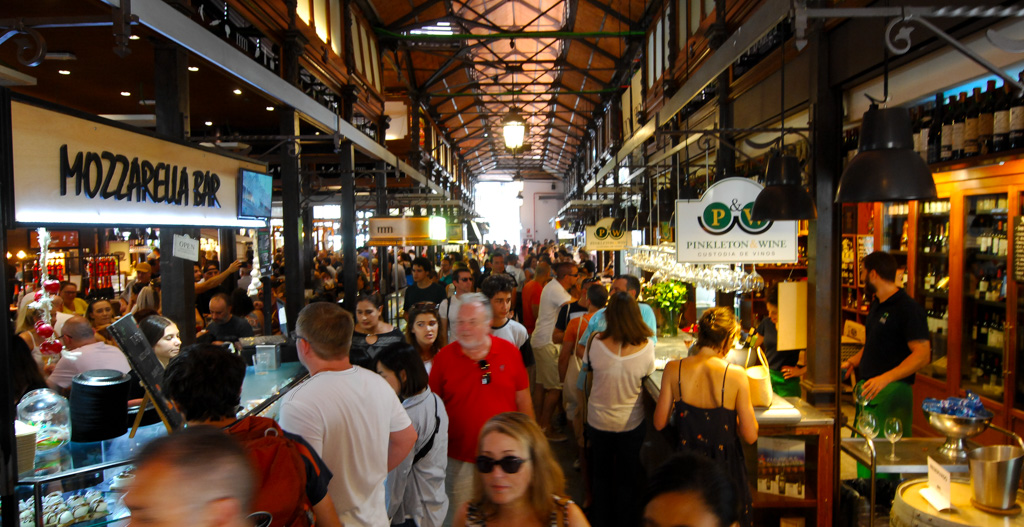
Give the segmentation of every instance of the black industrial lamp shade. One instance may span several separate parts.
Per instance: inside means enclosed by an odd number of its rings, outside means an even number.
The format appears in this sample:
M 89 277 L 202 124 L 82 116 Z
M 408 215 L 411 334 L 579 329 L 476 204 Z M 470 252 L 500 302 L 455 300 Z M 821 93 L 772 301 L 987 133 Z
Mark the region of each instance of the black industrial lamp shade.
M 893 108 L 879 109 L 875 104 L 864 114 L 860 137 L 859 152 L 850 162 L 841 177 L 835 202 L 848 202 L 902 201 L 935 199 L 937 195 L 932 173 L 920 155 L 913 150 L 912 126 L 908 110 L 904 108 Z
M 769 159 L 766 169 L 766 186 L 758 195 L 754 202 L 751 212 L 751 219 L 756 221 L 775 220 L 781 221 L 790 220 L 815 219 L 817 215 L 814 200 L 801 184 L 799 164 L 797 158 L 790 156 L 775 156 Z

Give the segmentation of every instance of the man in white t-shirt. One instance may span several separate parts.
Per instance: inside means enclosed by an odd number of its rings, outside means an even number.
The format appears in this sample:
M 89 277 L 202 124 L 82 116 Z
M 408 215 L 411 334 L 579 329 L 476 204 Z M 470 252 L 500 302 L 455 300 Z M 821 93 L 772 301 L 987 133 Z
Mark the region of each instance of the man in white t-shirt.
M 66 393 L 70 388 L 74 377 L 80 373 L 97 369 L 107 369 L 127 373 L 132 369 L 120 349 L 97 340 L 91 323 L 83 317 L 75 315 L 63 324 L 62 340 L 66 349 L 46 383 L 57 392 Z
M 385 500 L 384 482 L 389 471 L 398 466 L 411 451 L 417 436 L 409 417 L 390 385 L 380 375 L 349 363 L 349 355 L 354 323 L 351 315 L 335 303 L 318 302 L 306 306 L 299 314 L 295 333 L 299 360 L 310 372 L 312 378 L 282 397 L 279 423 L 286 431 L 300 435 L 314 448 L 334 475 L 328 489 L 342 523 L 347 525 L 384 526 L 389 524 Z
M 439 304 L 439 313 L 441 320 L 441 331 L 445 332 L 448 338 L 447 342 L 451 343 L 455 341 L 455 320 L 458 316 L 460 306 L 462 297 L 474 291 L 474 283 L 471 271 L 464 267 L 460 267 L 455 269 L 452 273 L 455 292 L 449 297 Z
M 541 411 L 538 416 L 538 422 L 550 441 L 564 441 L 566 436 L 554 433 L 551 429 L 551 421 L 561 393 L 561 383 L 558 373 L 558 364 L 559 346 L 553 342 L 553 332 L 560 306 L 572 300 L 569 290 L 575 286 L 578 276 L 578 270 L 574 262 L 560 262 L 551 266 L 556 278 L 547 283 L 541 292 L 536 325 L 531 340 L 537 366 L 536 391 L 535 399 L 540 401 Z
M 525 327 L 513 319 L 509 318 L 512 304 L 512 298 L 515 293 L 515 287 L 512 281 L 505 275 L 492 275 L 483 280 L 481 291 L 489 299 L 492 309 L 491 335 L 504 339 L 515 345 L 520 351 L 524 365 L 531 376 L 535 366 L 535 361 L 528 333 Z

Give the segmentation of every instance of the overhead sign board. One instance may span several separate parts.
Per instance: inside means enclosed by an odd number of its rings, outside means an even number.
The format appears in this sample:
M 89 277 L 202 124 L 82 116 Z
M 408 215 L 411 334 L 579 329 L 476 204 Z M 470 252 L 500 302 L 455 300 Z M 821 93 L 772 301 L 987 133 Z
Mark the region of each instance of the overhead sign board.
M 265 165 L 154 137 L 95 120 L 74 116 L 20 101 L 11 104 L 14 181 L 13 218 L 16 222 L 56 224 L 143 225 L 148 226 L 173 225 L 224 227 L 259 227 L 267 225 L 264 219 L 238 219 L 238 175 L 241 169 L 265 173 Z
M 376 246 L 417 246 L 432 245 L 444 242 L 447 229 L 443 218 L 437 217 L 373 217 L 368 219 L 369 239 L 369 245 Z
M 632 246 L 632 237 L 630 232 L 625 227 L 625 222 L 611 218 L 603 218 L 594 225 L 586 227 L 586 250 L 591 251 L 609 251 L 622 250 Z
M 744 178 L 727 178 L 710 186 L 700 200 L 677 200 L 676 205 L 676 253 L 678 261 L 684 263 L 794 263 L 798 261 L 797 221 L 755 221 L 750 218 L 753 203 L 763 186 L 752 180 Z

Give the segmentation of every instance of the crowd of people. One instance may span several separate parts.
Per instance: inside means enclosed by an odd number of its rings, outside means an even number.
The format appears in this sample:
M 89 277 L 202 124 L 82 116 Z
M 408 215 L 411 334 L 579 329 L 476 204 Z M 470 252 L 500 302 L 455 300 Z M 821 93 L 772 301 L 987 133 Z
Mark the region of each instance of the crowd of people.
M 672 460 L 649 478 L 639 457 L 646 431 L 642 381 L 655 370 L 656 319 L 651 307 L 639 300 L 639 277 L 597 269 L 588 254 L 549 244 L 524 249 L 521 256 L 502 246 L 480 246 L 475 252 L 437 255 L 359 251 L 359 286 L 353 315 L 339 306 L 341 258 L 331 253 L 317 254 L 311 273 L 315 288 L 313 300 L 302 308 L 291 332 L 300 362 L 312 376 L 281 398 L 277 423 L 261 418 L 235 419 L 246 365 L 237 353 L 238 340 L 263 331 L 262 311 L 242 289 L 225 290 L 248 265 L 238 260 L 220 271 L 213 258 L 195 268 L 198 340 L 183 348 L 178 327 L 155 308 L 139 305 L 153 288 L 153 264 L 140 262 L 126 305 L 101 299 L 82 305 L 72 291 L 55 301 L 71 308 L 57 330 L 76 360 L 41 363 L 33 309 L 18 318 L 24 380 L 15 383 L 20 391 L 46 385 L 66 393 L 71 378 L 85 368 L 131 369 L 104 330 L 116 316 L 133 316 L 165 370 L 164 391 L 188 421 L 188 429 L 152 443 L 140 458 L 136 486 L 165 484 L 172 476 L 209 481 L 222 507 L 206 498 L 191 514 L 210 514 L 210 523 L 197 516 L 192 525 L 231 525 L 253 511 L 272 511 L 273 525 L 570 525 L 675 525 L 699 513 L 714 521 L 700 525 L 750 525 L 750 499 L 740 442 L 756 441 L 757 429 L 743 373 L 722 359 L 740 333 L 731 310 L 712 308 L 700 319 L 695 356 L 668 364 L 653 424 L 660 429 L 672 422 L 681 435 L 679 449 L 713 461 L 698 461 L 692 456 Z M 565 474 L 550 446 L 570 439 L 585 488 L 580 505 L 567 498 Z M 289 453 L 243 477 L 237 457 L 253 450 Z M 144 501 L 153 497 L 145 490 L 127 502 L 134 514 L 157 517 L 170 507 Z M 402 292 L 398 317 L 389 317 L 386 298 L 375 287 L 382 275 Z M 190 453 L 207 448 L 201 459 L 234 475 L 231 479 L 199 469 Z M 706 486 L 676 476 L 702 466 Z M 208 461 L 212 451 L 222 452 L 217 461 Z M 280 285 L 271 281 L 278 302 Z M 382 271 L 377 262 L 394 262 Z

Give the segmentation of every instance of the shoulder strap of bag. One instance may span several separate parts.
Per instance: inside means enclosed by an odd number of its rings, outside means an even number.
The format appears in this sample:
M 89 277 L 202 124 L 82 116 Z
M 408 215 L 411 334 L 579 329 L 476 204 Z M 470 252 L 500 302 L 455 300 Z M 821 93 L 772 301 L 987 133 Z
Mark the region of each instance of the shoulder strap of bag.
M 435 427 L 429 439 L 422 448 L 419 449 L 414 456 L 412 464 L 415 465 L 415 464 L 429 453 L 432 448 L 440 426 L 440 422 L 438 410 L 437 398 L 431 394 L 435 404 Z
M 594 370 L 589 359 L 589 355 L 592 344 L 598 334 L 597 330 L 591 333 L 591 334 L 585 347 L 585 352 L 583 360 L 584 364 L 586 364 L 590 370 Z

